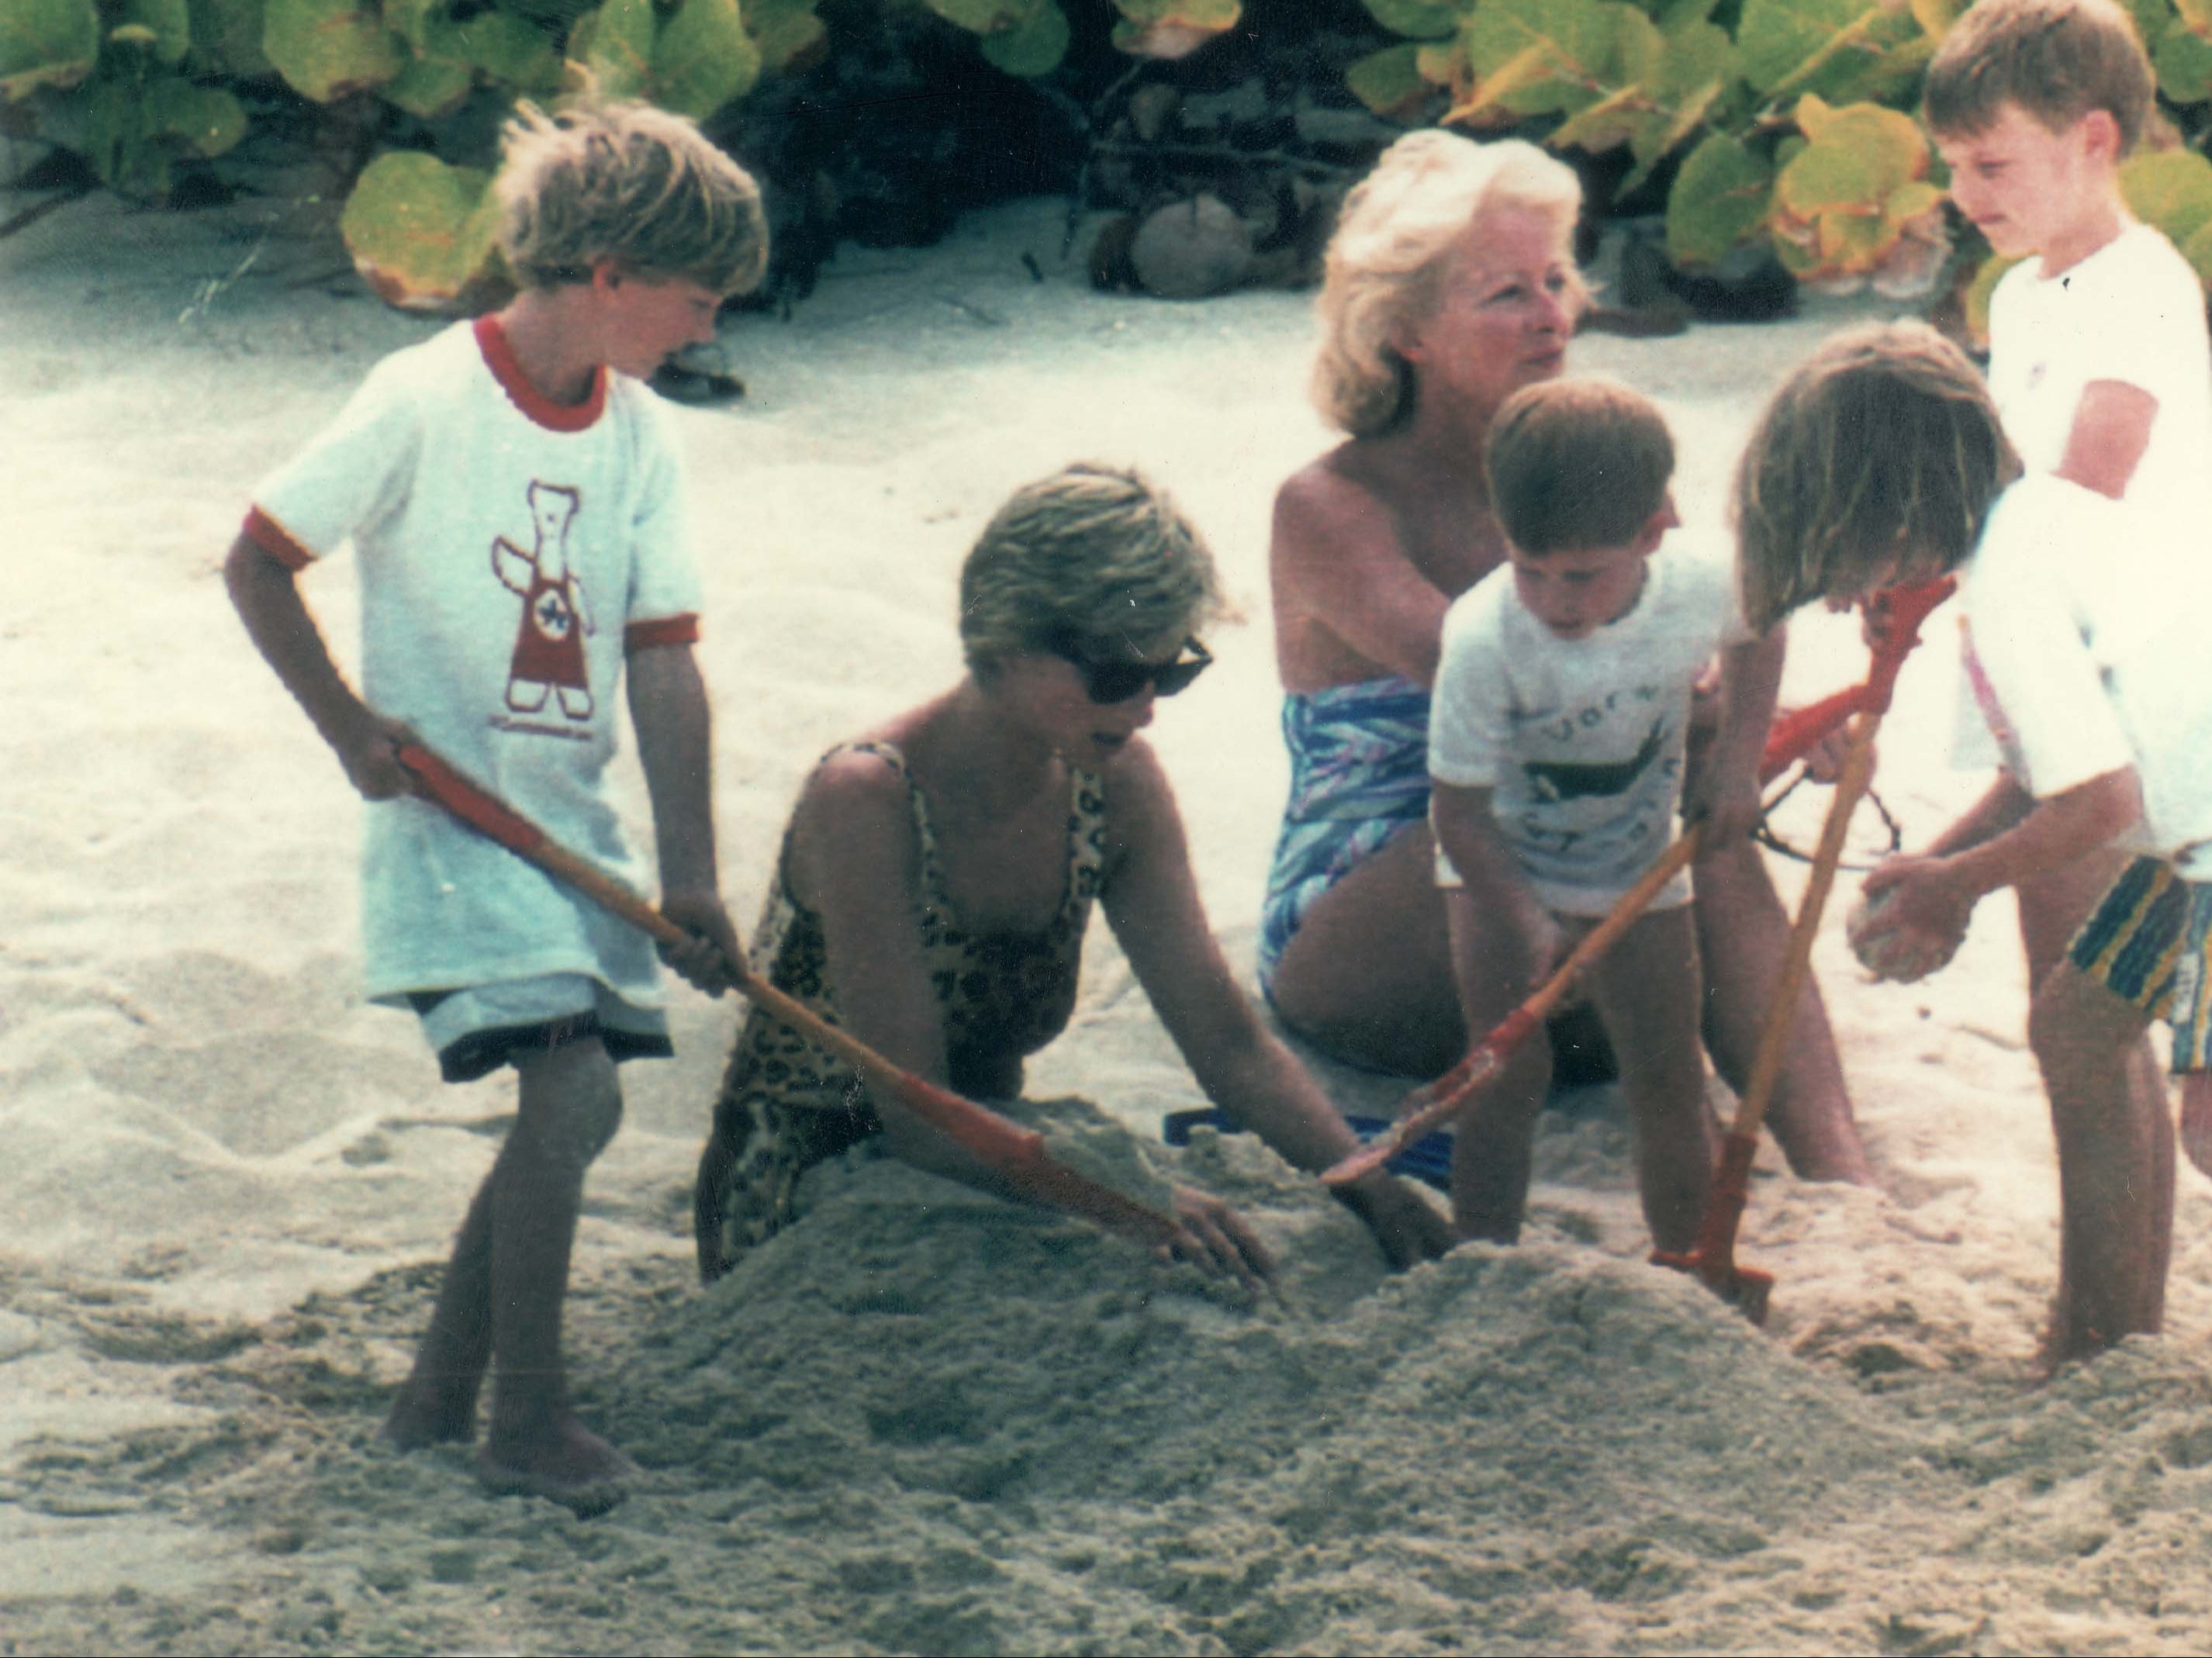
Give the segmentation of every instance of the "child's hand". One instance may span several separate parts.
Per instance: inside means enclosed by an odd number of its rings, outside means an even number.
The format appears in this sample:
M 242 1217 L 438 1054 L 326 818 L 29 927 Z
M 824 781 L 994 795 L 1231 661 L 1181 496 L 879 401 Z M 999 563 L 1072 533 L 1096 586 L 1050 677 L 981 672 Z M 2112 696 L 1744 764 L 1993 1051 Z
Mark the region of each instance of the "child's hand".
M 1256 1296 L 1273 1280 L 1277 1265 L 1269 1251 L 1237 1212 L 1220 1199 L 1188 1187 L 1176 1187 L 1174 1195 L 1174 1215 L 1178 1224 L 1175 1236 L 1158 1247 L 1163 1260 L 1192 1262 L 1211 1275 L 1231 1275 Z
M 1749 835 L 1758 826 L 1764 811 L 1755 769 L 1714 765 L 1705 768 L 1686 792 L 1683 811 L 1686 822 L 1703 826 L 1703 836 L 1700 851 L 1708 853 Z
M 719 895 L 708 890 L 676 889 L 665 892 L 660 908 L 663 915 L 693 936 L 691 943 L 683 947 L 657 946 L 660 957 L 685 981 L 709 995 L 717 996 L 739 984 L 742 947 Z
M 417 736 L 404 723 L 383 717 L 363 707 L 351 727 L 330 739 L 350 784 L 368 801 L 391 800 L 416 792 L 415 778 L 400 762 L 398 753 L 402 746 L 420 744 Z
M 1948 960 L 1964 940 L 1978 896 L 1955 879 L 1951 861 L 1944 858 L 1919 856 L 1891 858 L 1868 875 L 1863 888 L 1869 899 L 1889 894 L 1880 917 L 1883 934 L 1896 934 L 1915 954 L 1939 963 Z

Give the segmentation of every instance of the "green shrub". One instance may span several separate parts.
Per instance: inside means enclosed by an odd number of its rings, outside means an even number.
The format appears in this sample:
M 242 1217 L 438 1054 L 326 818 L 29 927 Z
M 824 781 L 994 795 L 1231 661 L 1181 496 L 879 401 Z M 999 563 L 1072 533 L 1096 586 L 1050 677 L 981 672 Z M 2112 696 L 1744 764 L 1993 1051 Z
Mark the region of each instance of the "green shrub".
M 827 38 L 811 0 L 0 0 L 0 93 L 15 131 L 26 126 L 79 153 L 117 191 L 157 200 L 170 191 L 179 165 L 222 155 L 239 143 L 276 82 L 314 106 L 402 111 L 409 148 L 375 157 L 356 182 L 343 227 L 362 270 L 393 303 L 445 307 L 482 297 L 498 279 L 482 209 L 490 118 L 517 97 L 550 98 L 587 75 L 610 93 L 648 98 L 703 120 L 821 52 Z M 1880 273 L 1939 211 L 1942 169 L 1914 117 L 1923 70 L 1962 0 L 1366 0 L 1380 46 L 1349 67 L 1347 92 L 1375 112 L 1402 121 L 1535 132 L 1553 148 L 1626 159 L 1613 199 L 1665 186 L 1668 246 L 1679 264 L 1710 268 L 1739 248 L 1766 246 L 1801 278 L 1850 282 Z M 1040 78 L 1060 70 L 1073 33 L 1066 7 L 1083 7 L 1127 54 L 1182 58 L 1241 21 L 1239 0 L 878 0 L 884 9 L 921 5 L 976 37 L 980 55 L 1008 74 Z M 2212 0 L 2129 0 L 2150 49 L 2167 114 L 2197 138 L 2212 130 Z M 2212 281 L 2212 164 L 2187 148 L 2136 157 L 2124 173 L 2129 200 Z

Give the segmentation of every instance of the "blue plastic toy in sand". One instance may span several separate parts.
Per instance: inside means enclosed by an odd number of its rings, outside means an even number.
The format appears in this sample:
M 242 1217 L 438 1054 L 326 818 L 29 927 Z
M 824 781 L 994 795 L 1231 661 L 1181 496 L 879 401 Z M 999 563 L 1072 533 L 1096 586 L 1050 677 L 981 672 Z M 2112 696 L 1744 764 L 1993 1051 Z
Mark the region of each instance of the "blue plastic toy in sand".
M 1415 1142 L 1387 1164 L 1393 1172 L 1423 1181 L 1440 1191 L 1449 1193 L 1453 1138 L 1449 1131 L 1437 1131 Z M 1194 1128 L 1206 1127 L 1226 1135 L 1249 1132 L 1224 1113 L 1213 1108 L 1194 1108 L 1168 1113 L 1162 1123 L 1163 1140 L 1170 1146 L 1187 1146 Z M 1346 1114 L 1345 1121 L 1365 1142 L 1388 1131 L 1392 1126 L 1389 1120 Z

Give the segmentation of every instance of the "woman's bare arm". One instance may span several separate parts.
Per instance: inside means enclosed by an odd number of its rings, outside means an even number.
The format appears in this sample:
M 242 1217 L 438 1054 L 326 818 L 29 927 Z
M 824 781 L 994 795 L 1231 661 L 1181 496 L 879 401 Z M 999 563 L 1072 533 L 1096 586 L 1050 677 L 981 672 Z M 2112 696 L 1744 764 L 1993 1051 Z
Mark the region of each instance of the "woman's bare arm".
M 1449 599 L 1407 556 L 1395 517 L 1373 495 L 1318 462 L 1291 477 L 1277 494 L 1269 554 L 1279 633 L 1318 629 L 1331 635 L 1345 653 L 1426 685 L 1434 680 Z M 1298 676 L 1285 656 L 1285 682 L 1295 691 Z

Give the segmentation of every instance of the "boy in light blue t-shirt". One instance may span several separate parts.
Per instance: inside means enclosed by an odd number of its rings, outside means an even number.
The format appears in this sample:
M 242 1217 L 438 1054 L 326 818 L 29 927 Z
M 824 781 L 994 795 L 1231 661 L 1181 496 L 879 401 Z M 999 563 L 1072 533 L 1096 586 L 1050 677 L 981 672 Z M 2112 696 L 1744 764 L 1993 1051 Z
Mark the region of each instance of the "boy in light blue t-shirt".
M 368 993 L 417 1011 L 448 1080 L 466 1081 L 511 1063 L 520 1075 L 519 1118 L 463 1223 L 428 1332 L 385 1431 L 402 1448 L 471 1438 L 486 1368 L 495 1382 L 480 1474 L 495 1489 L 537 1492 L 586 1512 L 619 1499 L 632 1466 L 575 1418 L 566 1390 L 559 1328 L 584 1174 L 619 1124 L 618 1060 L 670 1053 L 651 944 L 641 934 L 413 795 L 397 750 L 414 738 L 507 799 L 567 847 L 633 885 L 640 874 L 604 791 L 623 689 L 653 804 L 665 914 L 696 938 L 665 959 L 690 982 L 719 994 L 738 946 L 720 897 L 711 807 L 708 703 L 692 654 L 700 599 L 686 543 L 678 447 L 665 410 L 641 382 L 676 349 L 710 338 L 721 298 L 757 283 L 765 264 L 765 230 L 753 181 L 685 121 L 642 105 L 604 105 L 547 117 L 526 106 L 507 131 L 501 246 L 523 291 L 499 313 L 451 328 L 378 364 L 331 428 L 263 484 L 225 568 L 231 595 L 254 641 L 364 795 L 363 944 Z M 361 695 L 342 679 L 297 589 L 295 574 L 350 540 L 362 590 Z

